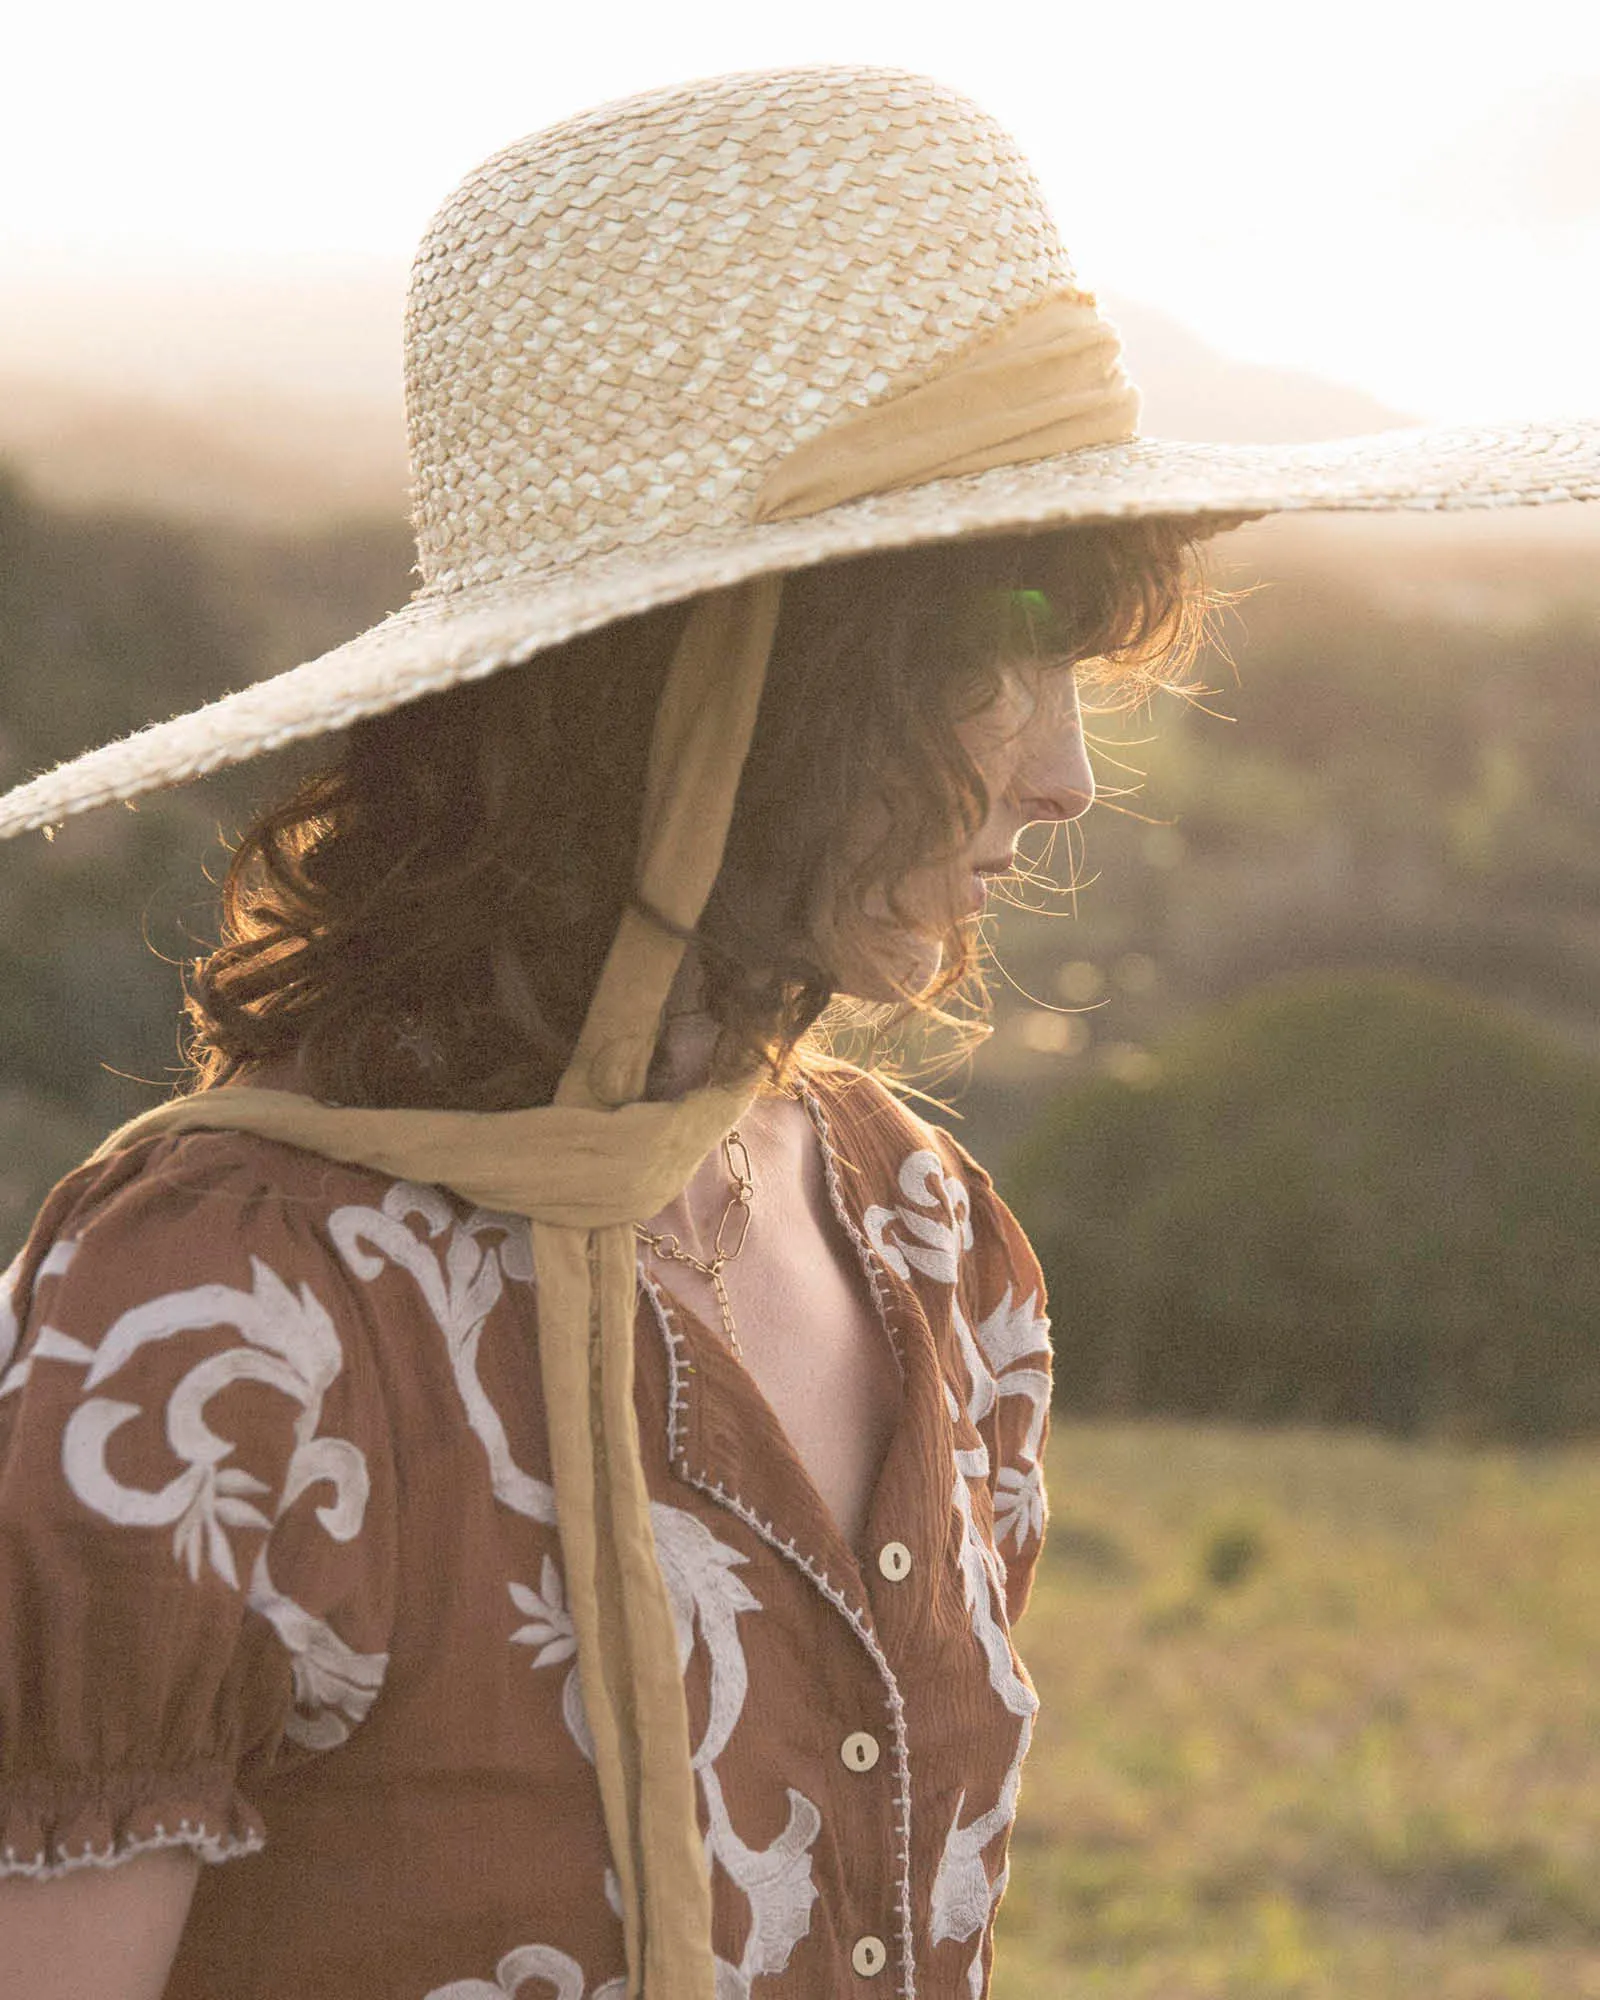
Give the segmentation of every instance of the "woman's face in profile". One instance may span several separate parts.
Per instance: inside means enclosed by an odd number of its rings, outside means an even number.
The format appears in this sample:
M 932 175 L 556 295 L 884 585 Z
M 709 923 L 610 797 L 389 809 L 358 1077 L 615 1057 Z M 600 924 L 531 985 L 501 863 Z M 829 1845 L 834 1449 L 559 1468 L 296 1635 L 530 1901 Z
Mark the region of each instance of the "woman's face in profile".
M 883 922 L 882 946 L 865 962 L 834 964 L 842 989 L 861 999 L 891 1001 L 930 986 L 941 968 L 939 933 L 953 921 L 982 912 L 990 876 L 1008 871 L 1018 835 L 1029 823 L 1073 821 L 1087 812 L 1095 796 L 1075 677 L 1068 669 L 1008 670 L 1000 694 L 987 708 L 955 725 L 957 736 L 982 775 L 990 799 L 986 821 L 951 860 L 930 862 L 912 872 L 903 886 L 901 901 L 918 921 L 914 930 L 893 920 L 885 893 L 875 890 L 867 900 L 868 915 Z

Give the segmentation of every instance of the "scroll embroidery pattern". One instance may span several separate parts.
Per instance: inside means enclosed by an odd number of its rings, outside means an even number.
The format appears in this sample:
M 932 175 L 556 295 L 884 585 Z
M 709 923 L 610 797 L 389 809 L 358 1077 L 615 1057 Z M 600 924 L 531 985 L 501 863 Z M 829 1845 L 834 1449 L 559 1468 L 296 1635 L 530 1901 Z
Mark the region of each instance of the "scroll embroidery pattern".
M 653 1502 L 649 1513 L 674 1620 L 679 1670 L 685 1672 L 697 1643 L 705 1647 L 709 1676 L 707 1727 L 691 1759 L 708 1817 L 707 1858 L 737 1885 L 750 1907 L 749 1927 L 738 1965 L 717 1961 L 717 2000 L 744 2000 L 753 1979 L 784 1971 L 796 1943 L 807 1935 L 817 1894 L 810 1858 L 822 1819 L 814 1803 L 789 1787 L 787 1824 L 764 1849 L 741 1840 L 731 1820 L 716 1766 L 742 1714 L 748 1691 L 748 1668 L 736 1621 L 762 1607 L 735 1571 L 748 1560 L 685 1510 Z M 468 1423 L 485 1451 L 494 1493 L 504 1505 L 547 1528 L 556 1527 L 555 1490 L 514 1463 L 503 1420 L 483 1387 L 477 1362 L 492 1315 L 510 1281 L 532 1283 L 531 1232 L 520 1218 L 476 1210 L 460 1223 L 439 1191 L 396 1183 L 379 1208 L 346 1207 L 332 1216 L 329 1230 L 350 1268 L 368 1282 L 390 1265 L 409 1273 L 440 1329 Z M 538 1587 L 513 1579 L 506 1584 L 512 1605 L 525 1622 L 511 1632 L 511 1643 L 532 1648 L 534 1669 L 567 1666 L 561 1704 L 566 1727 L 580 1753 L 592 1764 L 596 1754 L 582 1702 L 574 1633 L 559 1564 L 548 1552 L 542 1559 Z M 500 2000 L 531 1979 L 542 1979 L 566 2000 L 610 2000 L 613 1982 L 589 1994 L 579 1967 L 552 1945 L 519 1947 L 496 1967 L 497 1985 L 471 1979 L 436 1990 L 427 2000 Z
M 1040 1454 L 1050 1395 L 1050 1378 L 1043 1369 L 1019 1365 L 1049 1354 L 1049 1320 L 1040 1312 L 1037 1292 L 1016 1299 L 1008 1285 L 998 1305 L 978 1322 L 976 1340 L 991 1373 L 996 1398 L 1019 1397 L 1027 1404 L 1027 1425 L 1017 1457 L 997 1468 L 994 1500 L 996 1541 L 1003 1547 L 1009 1536 L 1019 1551 L 1031 1537 L 1042 1536 L 1044 1527 L 1044 1492 Z
M 497 1965 L 494 1982 L 471 1977 L 431 1990 L 425 2000 L 535 2000 L 534 1994 L 522 1992 L 530 1981 L 538 1981 L 538 2000 L 547 1992 L 556 2000 L 624 2000 L 627 1979 L 621 1977 L 608 1980 L 591 1991 L 579 1962 L 551 1945 L 522 1946 L 506 1954 Z
M 348 1440 L 318 1434 L 325 1395 L 342 1370 L 342 1352 L 328 1314 L 306 1284 L 293 1291 L 263 1260 L 251 1257 L 252 1290 L 213 1284 L 161 1295 L 119 1315 L 92 1354 L 72 1342 L 88 1359 L 85 1393 L 111 1383 L 145 1346 L 186 1334 L 232 1327 L 244 1343 L 211 1353 L 188 1371 L 170 1394 L 163 1418 L 167 1446 L 183 1468 L 157 1490 L 122 1483 L 110 1470 L 106 1454 L 112 1438 L 148 1414 L 141 1403 L 87 1394 L 65 1425 L 62 1444 L 63 1475 L 80 1502 L 120 1527 L 173 1526 L 173 1554 L 195 1582 L 207 1568 L 234 1591 L 242 1588 L 229 1530 L 266 1530 L 245 1589 L 247 1603 L 270 1622 L 291 1656 L 296 1709 L 285 1728 L 292 1740 L 318 1751 L 342 1743 L 370 1709 L 382 1684 L 388 1655 L 358 1653 L 275 1584 L 269 1566 L 270 1531 L 296 1501 L 313 1488 L 329 1489 L 314 1515 L 335 1542 L 351 1542 L 361 1529 L 370 1492 L 364 1454 Z M 238 1446 L 208 1423 L 207 1406 L 224 1388 L 250 1381 L 297 1404 L 293 1449 L 276 1496 L 266 1482 L 229 1461 Z M 70 1359 L 58 1336 L 51 1346 L 57 1358 Z

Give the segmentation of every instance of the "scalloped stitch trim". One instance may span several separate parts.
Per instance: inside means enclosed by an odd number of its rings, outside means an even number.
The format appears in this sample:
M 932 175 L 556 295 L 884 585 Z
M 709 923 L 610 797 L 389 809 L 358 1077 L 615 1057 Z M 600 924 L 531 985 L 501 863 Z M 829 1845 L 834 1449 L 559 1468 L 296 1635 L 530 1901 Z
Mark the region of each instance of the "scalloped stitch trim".
M 910 1881 L 911 1863 L 911 1791 L 904 1703 L 894 1672 L 872 1631 L 834 1583 L 800 1549 L 720 1481 L 690 1467 L 679 1449 L 677 1414 L 687 1401 L 683 1376 L 691 1367 L 683 1355 L 686 1345 L 663 1293 L 651 1279 L 642 1276 L 642 1285 L 650 1299 L 667 1351 L 671 1382 L 667 1421 L 669 1457 L 689 1483 L 720 1503 L 805 1574 L 825 1600 L 835 1608 L 855 1632 L 877 1668 L 885 1688 L 891 1720 L 896 1787 L 895 1821 L 897 1870 L 899 1879 L 900 1977 L 897 2000 L 915 2000 L 915 1969 Z M 831 1197 L 865 1264 L 871 1253 L 840 1206 L 825 1118 L 820 1129 L 829 1176 Z M 871 1264 L 867 1272 L 888 1338 L 900 1359 L 900 1345 L 892 1329 Z
M 684 1473 L 689 1482 L 730 1510 L 779 1553 L 788 1557 L 855 1631 L 883 1679 L 891 1717 L 896 1779 L 896 1856 L 899 1879 L 901 1968 L 900 2000 L 916 2000 L 910 1885 L 911 1847 L 911 1807 L 909 1761 L 904 1704 L 894 1672 L 873 1633 L 824 1572 L 734 1492 L 685 1466 Z
M 642 1255 L 637 1263 L 638 1281 L 641 1289 L 650 1297 L 661 1330 L 667 1342 L 670 1379 L 670 1391 L 667 1412 L 667 1447 L 669 1463 L 677 1464 L 682 1456 L 682 1421 L 687 1409 L 686 1375 L 694 1371 L 685 1354 L 687 1344 L 664 1300 L 661 1290 L 646 1268 Z
M 852 1220 L 843 1196 L 828 1115 L 811 1086 L 802 1079 L 798 1084 L 799 1094 L 821 1142 L 829 1200 L 837 1219 L 852 1241 L 867 1278 L 879 1316 L 891 1344 L 904 1382 L 907 1373 L 903 1346 L 891 1301 L 897 1301 L 888 1273 L 871 1244 Z
M 88 1867 L 113 1868 L 144 1852 L 186 1846 L 193 1848 L 206 1863 L 221 1863 L 260 1851 L 266 1845 L 264 1833 L 254 1832 L 235 1836 L 212 1833 L 203 1822 L 193 1824 L 184 1818 L 170 1834 L 159 1821 L 154 1835 L 144 1839 L 109 1843 L 102 1851 L 86 1843 L 80 1855 L 57 1849 L 54 1861 L 44 1849 L 32 1860 L 18 1860 L 12 1846 L 0 1850 L 0 1877 L 15 1875 L 38 1880 L 54 1879 Z

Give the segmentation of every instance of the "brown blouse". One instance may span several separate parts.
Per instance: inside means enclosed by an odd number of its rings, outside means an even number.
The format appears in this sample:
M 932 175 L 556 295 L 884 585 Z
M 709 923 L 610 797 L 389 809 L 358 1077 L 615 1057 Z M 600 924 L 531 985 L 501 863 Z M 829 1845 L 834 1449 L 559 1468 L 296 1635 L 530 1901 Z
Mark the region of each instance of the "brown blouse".
M 180 1843 L 220 1866 L 204 1869 L 167 1994 L 185 2000 L 622 2000 L 624 1950 L 564 1591 L 533 1331 L 538 1291 L 527 1224 L 444 1193 L 241 1134 L 199 1132 L 153 1139 L 67 1177 L 49 1197 L 0 1297 L 0 1871 L 45 1876 Z M 1040 1270 L 1017 1224 L 971 1156 L 861 1072 L 840 1070 L 806 1085 L 837 1213 L 859 1250 L 903 1375 L 901 1406 L 858 1556 L 845 1543 L 762 1394 L 717 1335 L 646 1278 L 637 1321 L 637 1406 L 658 1547 L 674 1608 L 714 1904 L 719 2000 L 876 1993 L 973 2000 L 988 1989 L 992 1925 L 1037 1697 L 1011 1642 L 1043 1534 L 1049 1351 Z

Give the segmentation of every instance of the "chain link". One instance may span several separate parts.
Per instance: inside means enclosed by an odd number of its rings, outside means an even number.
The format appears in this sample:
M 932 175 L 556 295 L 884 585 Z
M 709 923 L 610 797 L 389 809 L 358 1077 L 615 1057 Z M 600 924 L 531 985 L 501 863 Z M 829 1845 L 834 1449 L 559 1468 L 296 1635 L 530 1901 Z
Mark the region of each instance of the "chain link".
M 636 1223 L 636 1234 L 663 1257 L 687 1264 L 710 1279 L 721 1315 L 725 1335 L 736 1358 L 743 1359 L 743 1352 L 735 1330 L 731 1305 L 722 1276 L 723 1268 L 740 1254 L 748 1234 L 754 1184 L 747 1146 L 736 1129 L 725 1135 L 722 1144 L 725 1163 L 736 1186 L 718 1224 L 711 1261 L 704 1261 L 684 1249 L 676 1233 L 654 1234 Z M 731 1226 L 737 1226 L 737 1239 L 729 1247 L 724 1239 Z

